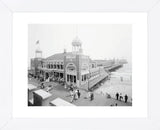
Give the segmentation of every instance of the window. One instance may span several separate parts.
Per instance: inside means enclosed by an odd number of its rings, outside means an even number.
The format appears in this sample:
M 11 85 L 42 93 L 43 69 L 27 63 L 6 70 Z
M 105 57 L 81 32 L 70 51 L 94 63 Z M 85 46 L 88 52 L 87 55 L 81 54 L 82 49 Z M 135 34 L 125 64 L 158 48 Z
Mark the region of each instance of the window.
M 86 75 L 84 75 L 84 81 L 86 81 Z
M 51 64 L 51 68 L 53 69 L 53 64 Z
M 94 68 L 94 64 L 92 64 L 92 68 Z
M 56 64 L 54 64 L 54 69 L 56 69 Z
M 74 83 L 76 83 L 76 76 L 74 76 Z
M 69 83 L 69 75 L 67 75 L 67 80 Z
M 73 82 L 73 77 L 74 76 L 70 75 L 70 81 Z
M 82 76 L 82 82 L 83 80 L 83 74 Z

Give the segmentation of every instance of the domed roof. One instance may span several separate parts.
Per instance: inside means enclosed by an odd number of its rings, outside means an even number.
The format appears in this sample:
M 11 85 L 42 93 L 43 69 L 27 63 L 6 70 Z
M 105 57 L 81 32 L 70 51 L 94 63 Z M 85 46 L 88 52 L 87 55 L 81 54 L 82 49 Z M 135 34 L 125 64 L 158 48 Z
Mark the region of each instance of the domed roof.
M 41 52 L 43 51 L 39 48 L 41 47 L 37 47 L 36 52 Z
M 41 53 L 42 51 L 40 47 L 40 43 L 38 39 L 36 42 L 36 53 Z
M 73 39 L 72 44 L 74 46 L 81 46 L 82 44 L 81 40 L 77 37 L 79 36 L 77 36 Z

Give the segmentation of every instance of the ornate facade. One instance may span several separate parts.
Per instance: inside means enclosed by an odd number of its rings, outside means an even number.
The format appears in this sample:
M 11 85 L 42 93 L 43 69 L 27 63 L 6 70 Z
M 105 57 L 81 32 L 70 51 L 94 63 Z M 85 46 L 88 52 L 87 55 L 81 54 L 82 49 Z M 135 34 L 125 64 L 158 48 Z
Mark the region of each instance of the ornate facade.
M 74 84 L 78 87 L 80 87 L 87 82 L 88 82 L 88 79 L 91 78 L 97 77 L 100 73 L 100 69 L 102 69 L 101 67 L 97 67 L 96 62 L 93 62 L 89 57 L 89 56 L 83 54 L 82 51 L 82 44 L 80 40 L 79 40 L 77 36 L 72 42 L 72 52 L 66 52 L 66 50 L 62 53 L 55 54 L 44 59 L 41 57 L 36 57 L 32 59 L 31 60 L 31 68 L 35 75 L 37 75 L 44 78 L 45 80 L 48 79 L 57 79 L 62 81 L 68 85 L 70 84 Z M 41 52 L 39 49 L 38 53 Z

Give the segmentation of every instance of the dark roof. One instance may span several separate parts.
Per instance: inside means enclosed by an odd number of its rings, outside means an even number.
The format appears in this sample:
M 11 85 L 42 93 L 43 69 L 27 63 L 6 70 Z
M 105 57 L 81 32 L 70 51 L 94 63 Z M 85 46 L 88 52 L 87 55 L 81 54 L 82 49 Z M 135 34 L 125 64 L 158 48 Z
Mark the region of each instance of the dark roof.
M 71 52 L 66 52 L 66 53 L 58 53 L 53 55 L 46 58 L 46 60 L 63 60 L 64 59 L 64 55 L 66 54 L 67 55 L 75 55 Z
M 106 60 L 92 60 L 95 62 L 106 62 Z
M 62 53 L 57 53 L 59 54 L 55 54 L 50 56 L 45 59 L 47 60 L 62 60 L 64 58 L 64 54 Z

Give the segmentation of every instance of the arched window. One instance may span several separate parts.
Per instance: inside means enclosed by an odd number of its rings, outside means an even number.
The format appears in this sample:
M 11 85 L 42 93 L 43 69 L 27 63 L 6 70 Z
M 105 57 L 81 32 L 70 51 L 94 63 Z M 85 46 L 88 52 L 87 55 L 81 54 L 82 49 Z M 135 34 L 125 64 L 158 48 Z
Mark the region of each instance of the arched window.
M 61 69 L 63 69 L 63 65 L 61 65 Z
M 76 66 L 73 64 L 68 64 L 67 67 L 67 71 L 76 71 Z

